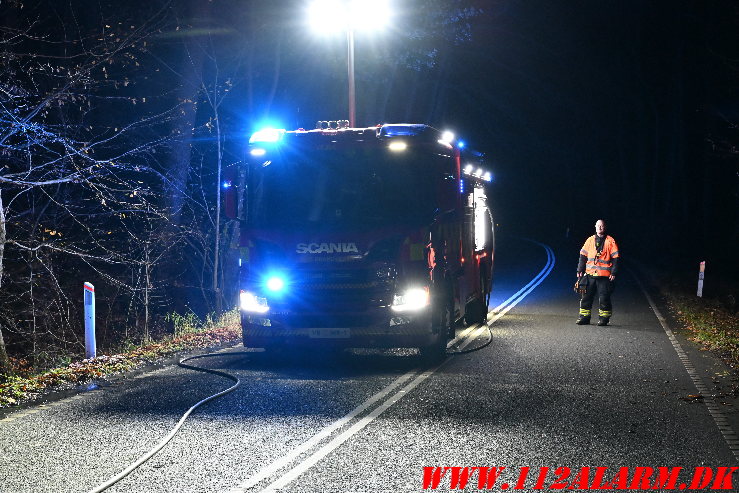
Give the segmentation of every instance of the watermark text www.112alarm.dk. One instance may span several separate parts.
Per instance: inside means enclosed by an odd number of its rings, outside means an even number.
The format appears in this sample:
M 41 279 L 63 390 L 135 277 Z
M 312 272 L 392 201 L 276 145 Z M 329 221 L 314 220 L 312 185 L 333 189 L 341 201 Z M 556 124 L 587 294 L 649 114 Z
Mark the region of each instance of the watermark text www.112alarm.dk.
M 739 467 L 621 467 L 617 468 L 601 467 L 523 467 L 489 466 L 469 467 L 461 466 L 443 467 L 429 466 L 423 468 L 423 490 L 447 489 L 456 490 L 522 490 L 526 491 L 541 490 L 713 490 L 733 490 L 732 476 Z

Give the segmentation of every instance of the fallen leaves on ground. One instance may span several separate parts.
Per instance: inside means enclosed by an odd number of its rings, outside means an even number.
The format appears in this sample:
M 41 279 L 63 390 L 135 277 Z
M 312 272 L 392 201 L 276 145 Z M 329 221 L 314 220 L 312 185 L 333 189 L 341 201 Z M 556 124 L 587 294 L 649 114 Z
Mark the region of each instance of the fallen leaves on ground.
M 709 349 L 719 351 L 725 354 L 732 363 L 739 363 L 739 317 L 723 309 L 714 302 L 696 297 L 673 295 L 668 295 L 668 303 L 671 310 L 684 329 L 690 333 L 690 339 Z
M 218 346 L 237 341 L 241 336 L 241 329 L 235 325 L 188 333 L 178 337 L 169 338 L 142 346 L 125 353 L 101 356 L 72 363 L 65 367 L 53 369 L 39 374 L 26 377 L 13 377 L 0 385 L 0 407 L 8 407 L 33 398 L 54 387 L 64 384 L 77 384 L 108 375 L 120 373 L 141 367 L 163 357 L 171 355 L 179 351 Z
M 691 394 L 689 395 L 684 397 L 680 397 L 679 399 L 687 402 L 703 402 L 704 396 L 700 394 Z

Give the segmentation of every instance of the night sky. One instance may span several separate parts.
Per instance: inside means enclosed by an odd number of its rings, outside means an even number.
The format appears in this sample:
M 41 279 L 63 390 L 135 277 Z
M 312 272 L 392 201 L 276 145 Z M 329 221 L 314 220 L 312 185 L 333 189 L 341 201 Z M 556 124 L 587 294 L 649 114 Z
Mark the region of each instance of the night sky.
M 577 239 L 591 233 L 596 218 L 605 218 L 626 252 L 654 258 L 652 244 L 662 245 L 660 259 L 688 267 L 705 258 L 720 264 L 728 279 L 736 279 L 738 265 L 727 249 L 739 239 L 737 158 L 739 10 L 732 1 L 569 1 L 395 0 L 393 24 L 384 32 L 356 36 L 357 124 L 370 126 L 380 123 L 423 123 L 453 131 L 487 156 L 496 179 L 492 192 L 499 229 L 545 239 L 564 236 L 568 228 Z M 83 2 L 30 4 L 7 18 L 19 27 L 44 18 L 49 39 L 71 39 L 111 28 L 122 30 L 145 25 L 150 30 L 136 66 L 118 67 L 116 75 L 136 83 L 116 88 L 115 94 L 136 97 L 154 112 L 183 101 L 182 121 L 171 123 L 183 136 L 180 147 L 168 150 L 171 170 L 194 155 L 186 145 L 207 141 L 212 134 L 196 130 L 188 141 L 190 129 L 203 129 L 213 115 L 202 88 L 222 90 L 219 109 L 231 163 L 241 160 L 245 135 L 265 123 L 286 128 L 312 127 L 315 121 L 346 118 L 346 38 L 319 36 L 306 25 L 306 1 L 248 2 L 232 0 L 159 2 Z M 98 118 L 129 117 L 100 103 Z
M 403 35 L 419 22 L 412 10 L 399 11 L 394 31 L 384 37 L 357 37 L 358 118 L 361 123 L 415 121 L 453 129 L 487 154 L 498 179 L 493 189 L 500 229 L 547 238 L 564 236 L 568 227 L 577 238 L 589 234 L 596 218 L 603 217 L 628 252 L 688 269 L 706 256 L 736 274 L 737 264 L 727 254 L 726 243 L 739 240 L 737 154 L 729 149 L 737 143 L 737 64 L 739 14 L 732 2 L 563 1 L 466 2 L 480 10 L 450 31 L 443 21 L 420 46 L 435 49 L 433 65 L 411 70 L 397 63 L 406 48 L 418 49 L 419 44 Z M 343 39 L 306 41 L 310 62 L 299 55 L 298 70 L 306 69 L 305 84 L 291 90 L 287 79 L 275 102 L 303 125 L 343 110 Z M 463 2 L 445 2 L 447 13 L 455 11 Z M 335 72 L 333 81 L 325 79 L 330 68 Z M 660 244 L 660 255 L 654 256 L 654 244 Z

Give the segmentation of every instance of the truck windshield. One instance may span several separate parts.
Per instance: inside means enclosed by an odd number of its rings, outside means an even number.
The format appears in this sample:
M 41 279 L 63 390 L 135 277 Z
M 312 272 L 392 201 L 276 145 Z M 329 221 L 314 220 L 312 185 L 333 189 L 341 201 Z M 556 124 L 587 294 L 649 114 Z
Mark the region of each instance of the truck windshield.
M 431 220 L 434 210 L 434 185 L 441 161 L 449 159 L 434 154 L 408 150 L 400 153 L 392 153 L 385 146 L 356 146 L 320 149 L 293 148 L 283 149 L 273 159 L 257 164 L 252 170 L 249 198 L 249 222 L 256 227 L 329 225 L 380 225 L 421 224 Z

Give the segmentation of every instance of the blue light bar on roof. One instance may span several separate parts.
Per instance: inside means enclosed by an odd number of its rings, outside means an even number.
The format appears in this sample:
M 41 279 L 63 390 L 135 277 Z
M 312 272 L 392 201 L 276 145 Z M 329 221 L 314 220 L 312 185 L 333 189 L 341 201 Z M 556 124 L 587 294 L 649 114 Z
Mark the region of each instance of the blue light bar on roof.
M 253 133 L 249 140 L 249 143 L 274 143 L 280 141 L 286 130 L 284 129 L 265 128 Z
M 421 124 L 387 124 L 381 126 L 378 132 L 378 137 L 407 136 L 413 136 L 418 135 L 424 131 L 428 126 Z

